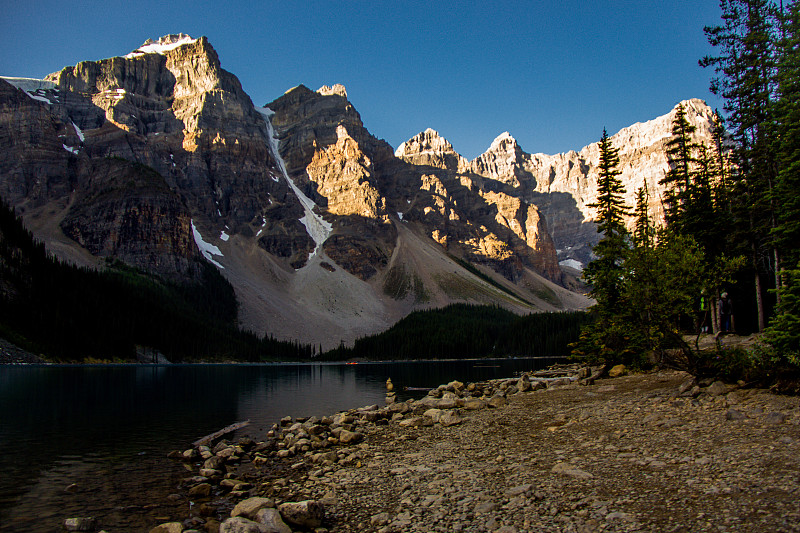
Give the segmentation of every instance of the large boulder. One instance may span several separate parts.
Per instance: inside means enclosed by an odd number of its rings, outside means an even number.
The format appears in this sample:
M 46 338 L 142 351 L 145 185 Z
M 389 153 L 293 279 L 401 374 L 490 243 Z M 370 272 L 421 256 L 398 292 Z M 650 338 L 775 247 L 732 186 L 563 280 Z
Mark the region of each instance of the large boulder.
M 266 526 L 240 516 L 239 516 L 226 519 L 220 526 L 219 533 L 272 533 Z
M 265 508 L 275 508 L 275 503 L 271 498 L 255 497 L 251 497 L 240 502 L 235 506 L 231 512 L 231 517 L 235 517 L 242 516 L 249 519 L 254 519 L 259 511 Z
M 269 533 L 291 533 L 291 529 L 283 520 L 279 511 L 273 508 L 264 508 L 256 513 L 255 521 L 266 528 Z
M 344 445 L 356 444 L 362 441 L 364 437 L 362 433 L 345 430 L 342 430 L 339 434 L 338 438 L 340 443 Z
M 324 518 L 324 505 L 314 500 L 306 500 L 299 502 L 287 502 L 278 506 L 278 510 L 285 521 L 298 526 L 309 528 L 315 528 L 320 527 Z
M 442 426 L 446 427 L 459 424 L 464 420 L 457 411 L 446 411 L 439 417 L 438 421 Z

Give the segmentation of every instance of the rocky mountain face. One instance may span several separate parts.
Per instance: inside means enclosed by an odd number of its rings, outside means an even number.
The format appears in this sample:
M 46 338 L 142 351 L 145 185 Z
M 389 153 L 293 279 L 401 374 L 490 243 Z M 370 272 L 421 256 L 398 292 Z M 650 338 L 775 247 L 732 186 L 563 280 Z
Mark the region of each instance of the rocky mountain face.
M 590 300 L 567 289 L 576 272 L 558 265 L 580 266 L 588 262 L 590 245 L 598 240 L 588 207 L 596 190 L 597 146 L 554 156 L 525 153 L 508 133 L 498 137 L 486 153 L 469 162 L 431 128 L 395 149 L 368 132 L 341 84 L 314 91 L 299 85 L 263 108 L 254 106 L 234 75 L 225 71 L 209 41 L 178 34 L 148 42 L 127 56 L 79 63 L 40 80 L 0 78 L 0 195 L 23 214 L 27 225 L 54 253 L 80 264 L 97 265 L 100 258 L 117 259 L 172 279 L 196 280 L 201 260 L 211 261 L 234 286 L 240 303 L 240 323 L 252 331 L 331 347 L 384 329 L 415 308 L 444 305 L 456 301 L 499 304 L 518 312 L 586 307 Z M 655 207 L 659 207 L 657 181 L 666 169 L 664 143 L 669 136 L 671 115 L 625 129 L 612 138 L 621 151 L 623 176 L 630 198 L 645 176 Z M 689 101 L 688 116 L 705 136 L 710 111 L 699 101 Z
M 0 135 L 8 141 L 10 156 L 3 163 L 14 168 L 2 169 L 2 193 L 6 201 L 26 211 L 26 220 L 47 217 L 57 204 L 64 217 L 59 223 L 63 232 L 94 255 L 114 257 L 172 278 L 193 277 L 197 270 L 192 262 L 200 259 L 189 222 L 191 218 L 206 232 L 212 227 L 247 233 L 251 226 L 261 228 L 266 208 L 284 209 L 289 226 L 299 233 L 299 210 L 293 199 L 287 203 L 288 187 L 275 177 L 275 163 L 266 144 L 267 126 L 262 115 L 256 111 L 235 76 L 223 70 L 215 51 L 205 38 L 193 39 L 177 34 L 151 44 L 149 53 L 132 53 L 127 56 L 80 63 L 48 76 L 44 81 L 9 79 L 18 88 L 0 80 L 0 118 L 4 123 Z M 270 217 L 275 223 L 263 229 L 266 235 L 284 233 L 282 217 Z M 286 256 L 285 243 L 274 246 Z M 300 247 L 305 254 L 308 247 L 302 238 Z M 133 169 L 127 162 L 140 164 Z
M 596 200 L 599 153 L 598 143 L 590 144 L 578 152 L 573 151 L 554 155 L 525 153 L 509 133 L 504 133 L 494 141 L 488 151 L 469 163 L 473 172 L 511 186 L 524 199 L 537 206 L 546 218 L 561 261 L 578 262 L 584 265 L 590 261 L 590 248 L 600 240 L 593 219 L 596 213 L 588 206 Z M 659 224 L 663 221 L 663 187 L 658 184 L 669 169 L 665 145 L 670 138 L 672 123 L 675 117 L 677 106 L 667 114 L 652 120 L 627 127 L 611 137 L 612 145 L 619 150 L 621 180 L 627 191 L 624 197 L 627 206 L 634 207 L 637 188 L 645 186 L 650 200 L 650 212 Z M 713 110 L 699 98 L 682 102 L 688 121 L 697 128 L 694 135 L 696 140 L 711 145 Z
M 392 253 L 397 236 L 395 225 L 402 223 L 431 238 L 447 252 L 475 263 L 486 265 L 510 280 L 517 281 L 527 266 L 552 281 L 560 281 L 561 275 L 544 219 L 535 207 L 503 193 L 474 185 L 469 177 L 458 173 L 459 157 L 448 143 L 430 129 L 402 147 L 404 157 L 396 157 L 389 145 L 368 133 L 341 86 L 336 91 L 326 88 L 316 92 L 300 85 L 266 106 L 275 113 L 272 120 L 280 139 L 280 152 L 292 180 L 324 208 L 337 229 L 325 245 L 326 254 L 347 270 L 366 280 L 376 273 L 373 269 L 363 272 L 363 262 L 385 266 Z

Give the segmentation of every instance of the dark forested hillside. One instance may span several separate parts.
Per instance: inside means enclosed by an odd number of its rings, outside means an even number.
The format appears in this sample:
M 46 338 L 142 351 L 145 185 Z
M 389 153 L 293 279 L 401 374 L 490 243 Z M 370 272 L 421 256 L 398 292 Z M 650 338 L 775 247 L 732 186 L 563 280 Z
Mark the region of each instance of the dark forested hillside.
M 352 348 L 341 347 L 323 354 L 323 358 L 333 360 L 353 358 L 376 359 L 426 359 L 531 356 L 566 356 L 569 351 L 568 345 L 577 339 L 581 326 L 586 320 L 586 314 L 582 312 L 533 314 L 521 317 L 498 307 L 455 304 L 442 309 L 413 312 L 384 333 L 359 339 Z
M 103 272 L 76 267 L 56 260 L 48 255 L 43 244 L 35 241 L 12 210 L 4 205 L 0 208 L 0 336 L 28 350 L 58 361 L 111 360 L 135 360 L 137 347 L 145 347 L 163 353 L 170 361 L 293 359 L 310 357 L 310 348 L 258 337 L 238 329 L 236 323 L 237 306 L 233 289 L 214 267 L 202 262 L 202 281 L 192 284 L 175 284 L 118 263 L 109 264 Z

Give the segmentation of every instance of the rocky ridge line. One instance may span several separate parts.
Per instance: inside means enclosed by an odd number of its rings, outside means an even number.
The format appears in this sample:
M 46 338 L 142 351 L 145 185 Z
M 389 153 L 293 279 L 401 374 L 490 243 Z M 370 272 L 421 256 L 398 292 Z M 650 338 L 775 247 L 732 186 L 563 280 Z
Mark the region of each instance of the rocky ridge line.
M 509 132 L 501 133 L 486 151 L 470 162 L 456 152 L 450 143 L 429 128 L 403 144 L 395 152 L 398 158 L 411 162 L 421 162 L 467 175 L 472 174 L 509 186 L 510 194 L 537 207 L 547 221 L 549 231 L 556 246 L 560 262 L 572 259 L 584 265 L 591 259 L 590 250 L 599 238 L 593 220 L 595 213 L 588 205 L 596 201 L 599 152 L 597 143 L 590 144 L 580 150 L 551 155 L 525 152 Z M 624 199 L 629 206 L 634 206 L 637 188 L 646 186 L 650 201 L 650 212 L 657 222 L 663 222 L 663 187 L 659 183 L 669 167 L 666 155 L 666 143 L 671 136 L 671 128 L 677 106 L 669 114 L 624 128 L 611 137 L 612 145 L 620 150 L 621 180 L 626 189 Z M 711 129 L 713 110 L 700 99 L 682 101 L 689 122 L 697 128 L 693 138 L 711 145 L 712 137 Z

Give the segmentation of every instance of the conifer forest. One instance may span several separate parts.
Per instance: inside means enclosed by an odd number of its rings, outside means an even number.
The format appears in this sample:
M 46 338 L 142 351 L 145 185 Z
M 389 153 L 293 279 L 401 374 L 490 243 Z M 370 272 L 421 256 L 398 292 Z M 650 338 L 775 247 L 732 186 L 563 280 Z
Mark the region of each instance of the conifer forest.
M 574 357 L 641 367 L 660 362 L 697 372 L 708 371 L 744 379 L 796 372 L 800 361 L 800 82 L 800 2 L 778 3 L 767 0 L 722 0 L 720 25 L 705 28 L 705 34 L 716 53 L 698 61 L 712 74 L 710 89 L 724 101 L 724 109 L 716 112 L 714 142 L 710 146 L 691 142 L 693 130 L 680 107 L 674 121 L 668 147 L 670 170 L 660 183 L 668 189 L 664 202 L 666 224 L 662 227 L 654 227 L 644 187 L 638 191 L 636 205 L 624 205 L 618 168 L 617 147 L 611 146 L 604 131 L 600 144 L 601 160 L 596 222 L 603 237 L 594 251 L 598 259 L 589 265 L 584 275 L 598 304 L 589 309 L 592 320 L 573 347 Z M 723 350 L 702 354 L 688 333 L 764 334 L 754 350 Z M 623 223 L 627 215 L 636 219 L 632 231 Z

